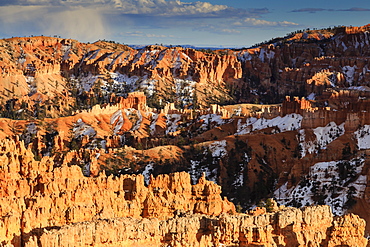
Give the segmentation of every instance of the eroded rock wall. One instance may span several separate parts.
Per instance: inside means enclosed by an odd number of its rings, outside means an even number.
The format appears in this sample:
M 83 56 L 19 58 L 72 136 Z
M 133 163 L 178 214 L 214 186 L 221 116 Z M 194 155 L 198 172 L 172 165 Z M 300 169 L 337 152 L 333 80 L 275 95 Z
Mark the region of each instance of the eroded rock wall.
M 0 143 L 0 157 L 1 161 L 0 174 L 1 193 L 0 198 L 0 243 L 9 244 L 16 246 L 21 246 L 22 238 L 36 229 L 43 228 L 61 226 L 79 222 L 91 221 L 95 219 L 107 219 L 120 217 L 147 218 L 155 217 L 159 219 L 165 219 L 173 216 L 176 210 L 180 210 L 208 215 L 219 215 L 226 212 L 235 212 L 235 206 L 227 200 L 220 197 L 221 188 L 214 183 L 206 180 L 203 176 L 195 186 L 191 184 L 190 175 L 184 172 L 167 175 L 160 175 L 152 179 L 148 186 L 144 186 L 144 175 L 123 175 L 118 177 L 106 176 L 103 172 L 97 177 L 84 177 L 79 166 L 68 163 L 73 161 L 66 158 L 64 164 L 56 165 L 51 157 L 44 157 L 39 161 L 35 161 L 31 150 L 25 148 L 22 141 L 2 139 Z
M 357 216 L 352 214 L 334 218 L 328 206 L 312 206 L 300 209 L 292 208 L 285 208 L 274 213 L 270 213 L 253 216 L 242 214 L 231 215 L 225 214 L 215 217 L 196 214 L 181 214 L 166 220 L 158 220 L 157 218 L 145 219 L 119 218 L 106 220 L 99 220 L 75 224 L 53 229 L 40 229 L 30 234 L 25 241 L 25 246 L 29 247 L 52 246 L 120 246 L 243 246 L 263 246 L 267 247 L 280 246 L 321 246 L 325 247 L 344 246 L 351 246 L 364 247 L 367 243 L 367 239 L 363 237 L 365 226 L 365 222 Z
M 230 102 L 257 102 L 271 103 L 281 102 L 286 95 L 307 96 L 312 93 L 320 97 L 327 88 L 358 86 L 367 86 L 370 79 L 368 68 L 370 51 L 369 47 L 370 37 L 367 32 L 368 26 L 354 28 L 342 28 L 330 34 L 322 34 L 326 30 L 318 30 L 308 35 L 297 34 L 293 40 L 262 45 L 252 49 L 211 51 L 188 49 L 177 47 L 148 46 L 140 50 L 136 50 L 123 45 L 100 41 L 90 44 L 81 43 L 75 40 L 46 37 L 13 38 L 0 41 L 0 78 L 2 95 L 5 101 L 14 98 L 33 103 L 27 95 L 37 95 L 47 101 L 57 95 L 63 99 L 58 103 L 60 108 L 66 108 L 68 104 L 68 88 L 72 82 L 76 82 L 76 88 L 81 92 L 98 93 L 101 88 L 105 93 L 130 92 L 138 90 L 146 91 L 147 96 L 154 96 L 151 100 L 158 104 L 160 99 L 184 105 L 190 105 L 194 99 L 201 105 Z

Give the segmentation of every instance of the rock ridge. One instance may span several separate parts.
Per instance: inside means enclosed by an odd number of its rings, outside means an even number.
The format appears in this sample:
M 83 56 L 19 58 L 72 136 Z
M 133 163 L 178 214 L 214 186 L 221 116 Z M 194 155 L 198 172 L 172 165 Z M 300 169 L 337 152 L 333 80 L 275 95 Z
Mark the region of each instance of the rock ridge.
M 310 206 L 299 209 L 295 208 L 284 208 L 276 212 L 254 216 L 243 214 L 222 214 L 218 216 L 208 216 L 197 214 L 181 214 L 165 220 L 160 220 L 156 218 L 144 219 L 125 218 L 103 219 L 64 226 L 54 229 L 40 229 L 36 232 L 31 233 L 25 241 L 25 247 L 58 246 L 145 246 L 242 246 L 248 247 L 255 246 L 271 247 L 276 246 L 320 246 L 324 247 L 349 246 L 366 247 L 367 239 L 363 237 L 366 222 L 355 215 L 351 214 L 340 217 L 333 217 L 329 206 Z
M 122 175 L 118 177 L 108 176 L 103 172 L 96 177 L 84 177 L 81 167 L 73 164 L 73 159 L 66 158 L 63 164 L 59 165 L 54 164 L 52 158 L 45 156 L 39 161 L 34 160 L 34 156 L 31 150 L 25 148 L 23 141 L 3 139 L 0 142 L 0 181 L 1 187 L 0 202 L 0 242 L 17 246 L 22 246 L 23 237 L 35 229 L 66 225 L 79 222 L 89 221 L 100 218 L 132 217 L 137 218 L 152 218 L 165 219 L 173 216 L 176 211 L 181 210 L 188 212 L 209 215 L 219 215 L 226 212 L 235 213 L 235 206 L 226 199 L 222 199 L 220 195 L 221 190 L 219 185 L 206 180 L 204 176 L 200 178 L 198 183 L 194 185 L 191 184 L 190 174 L 183 172 L 166 175 L 150 176 L 149 185 L 145 186 L 144 175 Z

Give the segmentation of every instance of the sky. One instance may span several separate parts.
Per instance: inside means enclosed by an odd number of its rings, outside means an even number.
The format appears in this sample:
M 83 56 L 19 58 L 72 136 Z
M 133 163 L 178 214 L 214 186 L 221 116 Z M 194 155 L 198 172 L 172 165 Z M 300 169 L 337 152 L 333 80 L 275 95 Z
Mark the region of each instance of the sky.
M 183 1 L 179 0 L 0 0 L 0 38 L 45 35 L 76 39 L 82 42 L 93 42 L 100 39 L 110 40 L 131 45 L 163 44 L 168 45 L 191 45 L 199 47 L 249 47 L 255 44 L 277 37 L 281 37 L 293 31 L 309 28 L 324 28 L 342 25 L 351 26 L 361 26 L 370 23 L 370 1 L 360 0 L 325 0 L 312 0 L 308 1 L 290 0 L 281 1 L 273 0 L 230 0 L 226 1 L 218 0 Z

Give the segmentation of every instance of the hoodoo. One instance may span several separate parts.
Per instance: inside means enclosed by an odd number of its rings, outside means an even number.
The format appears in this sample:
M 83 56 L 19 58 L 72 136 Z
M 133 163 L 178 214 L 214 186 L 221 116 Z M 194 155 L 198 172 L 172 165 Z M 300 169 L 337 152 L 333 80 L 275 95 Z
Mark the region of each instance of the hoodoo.
M 138 49 L 108 41 L 89 43 L 53 37 L 25 37 L 0 40 L 0 246 L 8 247 L 65 246 L 329 246 L 367 246 L 367 237 L 370 233 L 370 192 L 369 185 L 370 113 L 369 25 L 361 27 L 344 27 L 298 32 L 251 48 L 213 50 L 153 45 Z

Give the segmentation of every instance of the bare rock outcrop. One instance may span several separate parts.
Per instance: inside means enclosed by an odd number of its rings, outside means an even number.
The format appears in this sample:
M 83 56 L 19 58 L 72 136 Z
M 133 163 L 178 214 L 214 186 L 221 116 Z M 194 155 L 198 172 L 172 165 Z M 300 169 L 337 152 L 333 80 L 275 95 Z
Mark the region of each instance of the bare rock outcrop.
M 0 219 L 0 242 L 13 244 L 19 247 L 23 237 L 38 228 L 44 228 L 60 226 L 102 218 L 107 219 L 120 217 L 149 218 L 155 217 L 161 219 L 172 217 L 177 210 L 193 213 L 201 213 L 207 215 L 219 215 L 226 212 L 235 213 L 235 206 L 227 200 L 220 197 L 221 188 L 214 183 L 201 178 L 198 184 L 192 186 L 190 175 L 184 172 L 152 177 L 148 187 L 144 185 L 144 175 L 123 175 L 118 177 L 108 176 L 103 173 L 96 177 L 85 177 L 80 166 L 73 165 L 77 153 L 72 151 L 72 155 L 66 157 L 65 162 L 61 165 L 55 165 L 51 157 L 44 157 L 39 161 L 35 161 L 31 150 L 24 147 L 23 141 L 2 139 L 0 143 L 1 147 L 0 156 L 1 160 L 0 175 L 1 192 Z
M 365 226 L 365 221 L 352 214 L 341 217 L 333 217 L 330 208 L 326 206 L 312 206 L 300 209 L 292 208 L 285 208 L 277 212 L 264 214 L 256 216 L 241 214 L 232 215 L 224 214 L 217 216 L 206 216 L 198 214 L 181 214 L 166 220 L 160 220 L 156 218 L 144 219 L 121 218 L 84 222 L 52 229 L 40 229 L 31 233 L 25 241 L 25 246 L 29 247 L 52 246 L 127 246 L 243 246 L 265 246 L 269 247 L 278 246 L 351 246 L 366 247 L 367 239 L 363 237 Z

